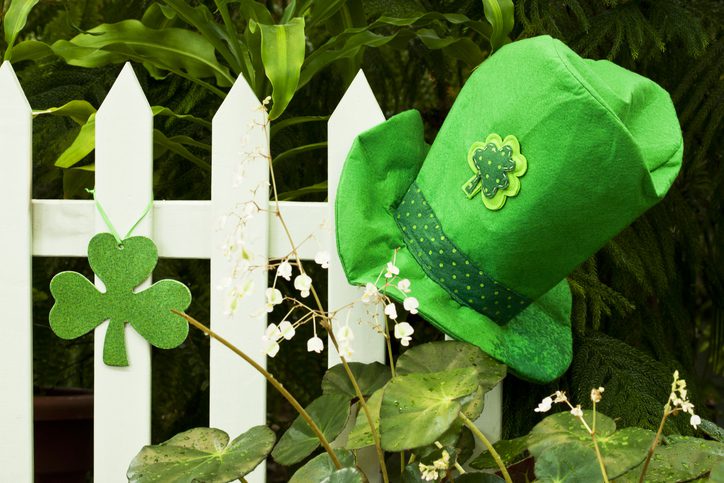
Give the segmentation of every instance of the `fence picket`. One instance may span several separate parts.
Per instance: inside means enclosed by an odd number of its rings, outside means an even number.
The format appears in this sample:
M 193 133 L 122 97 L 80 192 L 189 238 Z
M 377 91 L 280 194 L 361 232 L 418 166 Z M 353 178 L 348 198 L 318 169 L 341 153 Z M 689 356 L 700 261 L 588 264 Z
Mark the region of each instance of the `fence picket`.
M 126 63 L 99 110 L 96 119 L 96 197 L 119 233 L 123 236 L 141 216 L 152 197 L 152 172 L 153 168 L 152 143 L 153 122 L 150 107 L 130 64 Z M 142 446 L 150 443 L 151 417 L 151 365 L 149 345 L 130 325 L 126 325 L 126 345 L 129 367 L 110 367 L 103 363 L 103 347 L 107 322 L 95 329 L 94 354 L 94 481 L 106 483 L 124 480 L 129 463 Z M 149 236 L 152 231 L 152 213 L 148 213 L 132 234 Z M 108 227 L 96 212 L 95 221 L 96 232 L 108 232 Z M 102 283 L 96 277 L 96 285 L 102 288 Z M 141 287 L 151 284 L 149 279 Z
M 257 98 L 244 79 L 239 77 L 213 119 L 212 128 L 212 219 L 214 223 L 211 253 L 211 319 L 213 328 L 263 366 L 266 366 L 266 359 L 261 352 L 261 340 L 266 328 L 266 313 L 264 309 L 264 292 L 267 285 L 267 273 L 260 269 L 249 273 L 247 278 L 240 280 L 232 275 L 243 245 L 253 256 L 251 265 L 266 265 L 268 256 L 269 217 L 266 212 L 253 213 L 237 239 L 237 223 L 251 202 L 262 211 L 268 208 L 268 173 L 269 137 L 264 125 L 266 117 Z M 264 378 L 225 347 L 212 340 L 210 351 L 210 426 L 224 430 L 234 438 L 254 425 L 266 424 L 266 382 Z M 233 315 L 228 314 L 227 294 L 234 284 L 253 283 L 253 292 L 241 299 Z M 261 464 L 252 474 L 246 477 L 248 482 L 264 482 L 265 465 Z M 232 252 L 232 260 L 226 255 Z M 227 223 L 218 223 L 225 218 Z
M 27 482 L 32 481 L 33 459 L 33 406 L 32 335 L 32 257 L 31 218 L 32 120 L 31 109 L 10 64 L 6 61 L 0 68 L 0 163 L 3 173 L 0 177 L 0 193 L 4 202 L 0 214 L 0 305 L 5 315 L 0 322 L 0 381 L 3 391 L 0 403 L 0 481 Z

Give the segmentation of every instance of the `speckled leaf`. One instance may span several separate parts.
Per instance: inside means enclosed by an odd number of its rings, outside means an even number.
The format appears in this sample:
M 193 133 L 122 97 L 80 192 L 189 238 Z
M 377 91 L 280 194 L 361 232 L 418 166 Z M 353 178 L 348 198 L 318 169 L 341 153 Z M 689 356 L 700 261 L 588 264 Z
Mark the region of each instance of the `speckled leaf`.
M 349 433 L 346 448 L 349 449 L 357 449 L 368 446 L 373 445 L 374 443 L 368 420 L 364 411 L 360 408 L 357 415 L 354 427 Z M 370 397 L 365 401 L 370 412 L 377 431 L 379 431 L 380 410 L 384 388 L 379 389 Z
M 308 456 L 319 446 L 320 442 L 305 420 L 299 415 L 280 439 L 272 453 L 273 458 L 281 465 L 291 465 L 297 463 Z M 349 401 L 346 396 L 336 395 L 323 395 L 316 399 L 305 408 L 314 422 L 318 425 L 327 440 L 332 441 L 338 436 L 344 427 L 348 418 L 350 410 Z
M 344 468 L 334 472 L 330 475 L 319 482 L 322 483 L 363 483 L 364 481 L 361 473 L 357 469 L 353 468 Z
M 391 376 L 389 367 L 377 362 L 366 364 L 351 361 L 348 365 L 358 384 L 362 393 L 366 397 L 385 385 Z M 342 364 L 338 364 L 329 369 L 325 374 L 322 381 L 322 390 L 323 394 L 338 394 L 345 395 L 350 399 L 356 398 L 356 394 L 352 385 Z
M 294 474 L 289 481 L 289 483 L 306 483 L 310 482 L 321 481 L 334 472 L 336 468 L 329 455 L 325 452 L 313 458 L 298 470 Z M 343 467 L 351 467 L 355 465 L 355 460 L 352 452 L 341 449 L 334 450 Z
M 229 437 L 225 432 L 212 428 L 195 428 L 179 434 L 161 444 L 146 446 L 139 452 L 130 464 L 127 474 L 128 482 L 137 483 L 165 482 L 172 481 L 179 483 L 204 481 L 209 482 L 226 482 L 233 481 L 251 472 L 270 453 L 275 441 L 275 433 L 265 426 L 255 426 L 229 443 Z
M 702 476 L 709 472 L 720 462 L 724 459 L 724 444 L 719 442 L 688 437 L 681 437 L 676 439 L 674 443 L 658 447 L 655 452 L 645 477 L 645 482 L 650 483 L 689 481 Z M 637 482 L 642 468 L 634 469 L 616 481 L 623 483 L 630 483 Z
M 391 380 L 384 391 L 380 413 L 380 430 L 383 449 L 393 451 L 414 448 L 432 443 L 449 428 L 456 418 L 461 408 L 460 399 L 475 392 L 478 387 L 478 373 L 474 367 L 465 368 L 425 374 L 412 374 L 396 377 Z
M 640 464 L 644 459 L 654 436 L 652 431 L 631 427 L 616 431 L 615 422 L 599 412 L 596 417 L 596 432 L 599 445 L 605 463 L 609 478 L 614 479 Z M 595 454 L 592 441 L 590 436 L 579 420 L 568 412 L 564 412 L 549 416 L 535 426 L 531 432 L 529 438 L 528 448 L 531 454 L 537 459 L 551 447 L 570 442 L 579 444 L 587 449 L 589 455 L 595 458 Z M 586 410 L 583 415 L 590 426 L 593 416 L 591 411 Z
M 595 455 L 591 449 L 576 442 L 572 441 L 549 447 L 536 459 L 535 468 L 536 481 L 543 483 L 597 483 L 603 481 L 602 475 Z
M 398 360 L 396 368 L 398 374 L 403 375 L 413 373 L 424 373 L 437 372 L 458 368 L 473 367 L 477 370 L 478 382 L 485 393 L 500 382 L 506 376 L 506 366 L 498 362 L 482 352 L 477 346 L 459 341 L 438 341 L 415 346 L 402 354 Z
M 493 445 L 496 450 L 505 464 L 509 466 L 525 458 L 525 454 L 527 450 L 528 442 L 528 435 L 510 440 L 503 440 L 499 441 Z M 476 469 L 490 469 L 497 468 L 497 464 L 487 450 L 480 454 L 480 455 L 470 462 L 470 466 Z

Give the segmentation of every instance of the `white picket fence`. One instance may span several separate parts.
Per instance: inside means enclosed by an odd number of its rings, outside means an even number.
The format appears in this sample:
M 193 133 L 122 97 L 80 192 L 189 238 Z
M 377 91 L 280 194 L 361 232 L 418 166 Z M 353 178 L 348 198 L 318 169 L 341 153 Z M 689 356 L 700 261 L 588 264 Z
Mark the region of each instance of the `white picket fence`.
M 0 481 L 28 482 L 33 480 L 32 271 L 32 257 L 86 257 L 87 242 L 95 233 L 108 231 L 92 201 L 32 199 L 32 111 L 9 62 L 0 66 L 0 305 L 3 314 L 0 327 Z M 157 201 L 133 234 L 150 236 L 157 244 L 160 257 L 211 259 L 211 287 L 217 287 L 229 276 L 232 266 L 222 249 L 230 230 L 217 228 L 217 220 L 253 199 L 261 208 L 267 207 L 269 141 L 259 101 L 243 78 L 238 79 L 213 119 L 212 146 L 212 192 L 211 201 Z M 152 111 L 130 65 L 126 64 L 96 115 L 95 194 L 119 232 L 124 233 L 138 218 L 152 197 Z M 94 395 L 94 481 L 103 483 L 124 481 L 127 466 L 139 449 L 150 441 L 151 397 L 150 346 L 128 325 L 126 332 L 129 367 L 107 367 L 101 359 L 106 323 L 95 330 Z M 318 243 L 301 245 L 300 258 L 312 259 L 317 250 L 328 250 L 332 256 L 328 273 L 329 307 L 340 307 L 360 297 L 360 289 L 347 284 L 335 252 L 333 207 L 338 178 L 347 152 L 357 134 L 385 120 L 365 77 L 360 71 L 329 120 L 329 202 L 281 202 L 280 207 L 294 240 L 302 240 L 313 234 Z M 235 436 L 252 426 L 266 423 L 266 380 L 213 339 L 210 350 L 210 425 Z M 264 365 L 259 345 L 267 324 L 266 317 L 252 316 L 263 305 L 267 276 L 262 269 L 251 273 L 257 290 L 244 299 L 233 316 L 225 315 L 225 293 L 211 289 L 211 327 Z M 264 211 L 250 220 L 245 237 L 251 252 L 264 260 L 289 254 L 291 248 L 276 217 Z M 366 324 L 355 325 L 354 361 L 385 361 L 384 340 Z M 495 441 L 500 436 L 501 394 L 500 387 L 486 396 L 486 410 L 478 424 Z M 251 482 L 264 482 L 264 465 L 246 478 Z M 351 321 L 359 320 L 365 311 L 352 308 Z M 340 361 L 332 349 L 328 354 L 330 366 Z M 243 159 L 252 160 L 243 165 L 243 178 L 235 185 Z

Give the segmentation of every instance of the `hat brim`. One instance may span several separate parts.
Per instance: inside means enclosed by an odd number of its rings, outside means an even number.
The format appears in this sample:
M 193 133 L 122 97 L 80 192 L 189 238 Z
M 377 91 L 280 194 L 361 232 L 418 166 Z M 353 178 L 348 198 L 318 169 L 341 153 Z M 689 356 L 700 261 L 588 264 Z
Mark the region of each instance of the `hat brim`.
M 351 149 L 341 175 L 336 200 L 336 224 L 338 252 L 349 283 L 361 285 L 377 282 L 380 272 L 398 248 L 395 264 L 400 268 L 400 276 L 411 281 L 412 294 L 420 303 L 419 311 L 426 320 L 451 337 L 474 344 L 493 357 L 504 363 L 519 377 L 539 383 L 547 383 L 562 376 L 572 360 L 572 340 L 570 317 L 572 296 L 567 281 L 563 280 L 508 322 L 501 326 L 488 317 L 456 301 L 425 273 L 405 245 L 403 236 L 393 216 L 394 210 L 416 177 L 430 147 L 425 143 L 422 121 L 417 111 L 405 111 L 357 137 Z M 392 288 L 387 294 L 401 302 L 405 295 Z

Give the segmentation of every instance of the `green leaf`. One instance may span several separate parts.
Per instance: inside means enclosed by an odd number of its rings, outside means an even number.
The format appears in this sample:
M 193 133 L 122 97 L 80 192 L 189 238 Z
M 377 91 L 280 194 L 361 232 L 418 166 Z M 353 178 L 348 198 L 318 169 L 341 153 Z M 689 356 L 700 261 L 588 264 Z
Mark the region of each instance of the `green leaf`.
M 536 481 L 543 483 L 556 483 L 560 482 L 571 483 L 594 483 L 603 481 L 601 469 L 594 454 L 592 459 L 590 449 L 576 442 L 566 442 L 550 447 L 536 458 L 535 469 Z
M 528 444 L 528 435 L 510 440 L 503 440 L 496 442 L 493 446 L 500 456 L 505 465 L 509 466 L 524 459 Z M 497 468 L 497 464 L 490 453 L 485 451 L 469 463 L 471 467 L 477 469 L 493 469 Z
M 274 432 L 265 426 L 255 426 L 229 443 L 229 436 L 221 430 L 210 428 L 195 428 L 179 434 L 158 445 L 145 446 L 136 456 L 130 464 L 127 475 L 130 482 L 137 483 L 164 481 L 184 482 L 209 481 L 231 481 L 242 477 L 250 472 L 266 458 L 274 444 L 275 438 Z
M 321 483 L 365 483 L 361 473 L 357 469 L 353 468 L 344 468 L 334 472 L 330 475 L 322 480 L 321 479 Z
M 84 100 L 73 100 L 59 107 L 52 107 L 48 109 L 40 111 L 33 111 L 33 116 L 43 115 L 47 114 L 55 116 L 69 117 L 75 122 L 80 125 L 84 125 L 92 115 L 96 113 L 96 109 L 88 102 Z
M 273 164 L 275 165 L 279 163 L 283 160 L 287 158 L 295 156 L 299 154 L 311 151 L 318 150 L 326 150 L 328 146 L 328 141 L 313 143 L 294 147 L 276 155 L 273 159 Z
M 456 419 L 461 407 L 460 399 L 473 393 L 478 389 L 478 373 L 474 367 L 464 368 L 426 374 L 412 374 L 394 377 L 389 383 L 384 391 L 380 413 L 380 430 L 383 448 L 390 451 L 398 451 L 430 444 L 446 431 Z
M 78 134 L 69 147 L 64 150 L 55 162 L 55 166 L 62 168 L 68 168 L 73 166 L 84 158 L 94 150 L 95 144 L 95 114 L 91 114 L 85 124 L 82 125 Z
M 303 466 L 296 471 L 289 481 L 289 483 L 303 483 L 321 481 L 328 476 L 335 472 L 336 468 L 329 455 L 325 452 L 313 458 Z M 353 467 L 355 464 L 355 459 L 352 452 L 342 449 L 335 449 L 334 451 L 343 467 Z
M 169 108 L 164 106 L 152 106 L 151 109 L 154 117 L 157 116 L 161 116 L 172 117 L 177 119 L 186 120 L 209 129 L 211 129 L 211 123 L 206 120 L 190 114 L 179 114 L 175 112 Z
M 310 15 L 311 20 L 308 26 L 313 27 L 324 22 L 333 16 L 345 4 L 345 0 L 328 0 L 323 2 L 317 1 L 312 3 Z
M 275 119 L 283 113 L 298 87 L 301 69 L 305 56 L 305 47 L 306 39 L 304 29 L 304 19 L 300 17 L 292 19 L 288 24 L 272 25 L 261 23 L 251 24 L 258 26 L 261 32 L 261 55 L 266 75 L 272 85 L 272 108 L 269 114 L 269 120 Z
M 300 124 L 311 122 L 325 122 L 329 120 L 330 116 L 298 116 L 294 117 L 288 118 L 278 122 L 272 123 L 270 130 L 270 138 L 274 138 L 279 132 L 289 127 L 294 126 Z
M 12 48 L 12 53 L 11 55 L 13 63 L 17 63 L 28 60 L 37 61 L 46 57 L 55 55 L 51 47 L 47 44 L 38 40 L 28 39 L 19 43 Z
M 4 55 L 4 60 L 11 60 L 13 47 L 19 33 L 25 27 L 28 16 L 33 8 L 40 0 L 11 0 L 9 7 L 5 13 L 3 21 L 3 26 L 7 48 Z
M 355 424 L 348 436 L 346 447 L 348 449 L 357 449 L 368 446 L 373 445 L 374 441 L 368 420 L 362 408 L 360 408 L 356 417 Z M 379 434 L 380 408 L 384 391 L 384 387 L 374 392 L 366 401 L 366 405 L 372 417 L 375 429 Z
M 716 483 L 724 483 L 724 459 L 717 464 L 713 468 L 710 475 L 710 481 Z
M 373 393 L 384 386 L 391 377 L 389 367 L 378 362 L 367 364 L 356 362 L 350 362 L 348 365 L 362 393 L 365 397 Z M 348 377 L 343 364 L 338 364 L 327 370 L 322 380 L 322 390 L 323 394 L 334 395 L 344 395 L 350 400 L 357 397 L 354 389 Z
M 655 483 L 673 481 L 689 481 L 705 475 L 724 459 L 724 444 L 719 442 L 690 437 L 681 437 L 676 439 L 674 443 L 661 446 L 656 449 L 645 477 L 645 483 Z M 642 467 L 637 467 L 617 480 L 617 482 L 626 483 L 638 482 Z
M 634 427 L 623 428 L 617 431 L 613 420 L 598 412 L 596 416 L 596 436 L 604 461 L 609 478 L 614 479 L 640 464 L 644 460 L 655 435 L 652 431 Z M 547 449 L 569 442 L 578 444 L 585 448 L 590 458 L 596 459 L 593 443 L 590 435 L 578 419 L 568 412 L 562 412 L 547 417 L 535 426 L 529 435 L 528 450 L 537 460 Z M 590 426 L 592 422 L 592 411 L 584 410 L 584 417 Z
M 297 463 L 311 454 L 320 444 L 319 440 L 303 418 L 299 415 L 280 439 L 273 451 L 272 455 L 278 463 L 286 466 Z M 322 395 L 305 408 L 314 422 L 318 425 L 327 440 L 332 441 L 338 436 L 344 427 L 349 416 L 350 409 L 348 397 L 340 395 Z
M 287 200 L 293 200 L 305 195 L 316 193 L 326 193 L 328 190 L 328 183 L 325 179 L 325 181 L 312 185 L 295 190 L 287 191 L 279 193 L 279 199 L 284 201 Z
M 444 371 L 454 369 L 472 367 L 476 370 L 478 383 L 485 393 L 498 384 L 506 376 L 506 366 L 498 362 L 482 352 L 477 346 L 459 341 L 436 341 L 413 347 L 404 352 L 398 359 L 396 369 L 399 375 L 415 373 L 428 373 Z
M 483 0 L 485 16 L 492 27 L 492 32 L 490 36 L 490 44 L 493 51 L 498 49 L 510 41 L 508 37 L 514 26 L 514 8 L 512 0 Z
M 699 429 L 705 434 L 711 438 L 719 442 L 724 442 L 724 429 L 713 422 L 705 419 L 702 419 Z
M 152 29 L 147 27 L 140 21 L 131 19 L 112 24 L 102 24 L 67 41 L 57 41 L 52 46 L 53 50 L 70 64 L 85 67 L 98 67 L 106 64 L 132 60 L 143 63 L 152 75 L 159 77 L 157 70 L 172 72 L 190 79 L 202 79 L 214 77 L 218 86 L 230 86 L 234 80 L 227 68 L 217 61 L 213 45 L 201 35 L 185 29 L 176 28 Z

